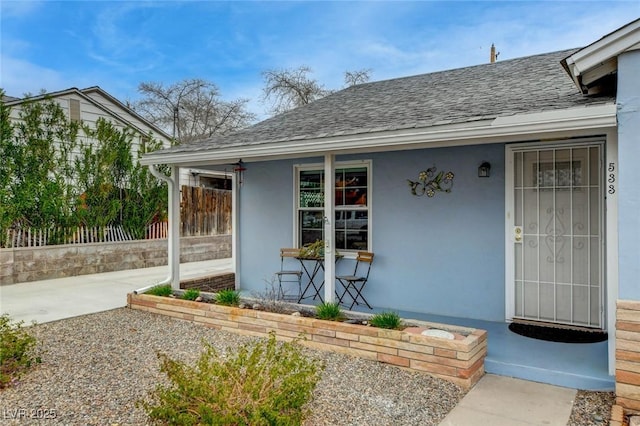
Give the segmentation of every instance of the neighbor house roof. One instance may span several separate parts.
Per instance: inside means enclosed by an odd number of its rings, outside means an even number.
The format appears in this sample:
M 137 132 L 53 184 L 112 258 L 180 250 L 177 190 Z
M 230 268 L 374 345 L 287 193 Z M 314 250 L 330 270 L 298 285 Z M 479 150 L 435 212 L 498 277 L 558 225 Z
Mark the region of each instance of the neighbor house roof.
M 4 96 L 3 101 L 6 105 L 11 106 L 18 105 L 27 101 L 32 101 L 58 97 L 68 95 L 73 93 L 95 106 L 107 114 L 141 133 L 146 133 L 145 131 L 134 124 L 126 115 L 134 117 L 148 127 L 152 129 L 159 135 L 168 140 L 172 138 L 167 133 L 140 115 L 131 108 L 127 106 L 98 86 L 94 86 L 83 89 L 79 89 L 74 87 L 54 92 L 50 92 L 23 98 L 18 98 L 10 96 Z M 122 111 L 119 113 L 107 105 L 104 105 L 91 96 L 92 93 L 96 93 L 116 105 Z
M 5 103 L 15 101 L 20 99 L 12 96 L 3 95 L 2 98 L 2 102 L 4 102 Z
M 475 66 L 353 86 L 315 101 L 310 104 L 279 115 L 232 134 L 196 141 L 146 155 L 143 159 L 144 164 L 168 162 L 185 164 L 189 161 L 223 160 L 225 155 L 230 159 L 235 155 L 260 151 L 263 159 L 270 148 L 280 147 L 282 154 L 295 143 L 295 152 L 302 153 L 300 146 L 318 144 L 318 153 L 332 144 L 336 147 L 347 138 L 372 138 L 379 134 L 398 133 L 406 134 L 417 129 L 437 130 L 472 126 L 502 117 L 562 110 L 615 103 L 615 99 L 609 96 L 593 97 L 583 96 L 559 63 L 578 49 L 572 49 Z M 609 116 L 616 113 L 610 108 L 605 113 Z

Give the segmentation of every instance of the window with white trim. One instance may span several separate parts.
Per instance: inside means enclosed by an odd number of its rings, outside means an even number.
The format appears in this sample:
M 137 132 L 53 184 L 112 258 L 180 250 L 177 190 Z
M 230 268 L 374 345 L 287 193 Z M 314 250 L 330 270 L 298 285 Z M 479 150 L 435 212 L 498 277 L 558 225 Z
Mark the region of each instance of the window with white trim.
M 335 246 L 340 251 L 369 250 L 370 232 L 370 161 L 360 161 L 349 163 L 337 163 L 335 170 Z M 296 222 L 298 247 L 324 239 L 324 170 L 322 165 L 305 166 L 296 166 L 295 172 L 296 184 Z

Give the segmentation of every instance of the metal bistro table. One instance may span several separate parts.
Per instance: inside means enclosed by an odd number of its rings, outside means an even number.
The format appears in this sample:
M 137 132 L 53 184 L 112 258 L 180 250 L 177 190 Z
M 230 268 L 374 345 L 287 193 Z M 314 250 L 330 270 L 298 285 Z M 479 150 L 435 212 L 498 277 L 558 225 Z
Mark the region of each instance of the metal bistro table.
M 324 302 L 321 294 L 324 284 L 324 276 L 322 277 L 322 281 L 316 285 L 316 278 L 321 270 L 324 272 L 324 257 L 308 256 L 299 256 L 295 258 L 300 261 L 303 270 L 309 281 L 300 295 L 298 302 L 299 304 L 303 299 L 312 298 L 314 299 L 319 298 L 321 302 Z M 343 257 L 342 255 L 336 255 L 335 261 L 337 261 Z

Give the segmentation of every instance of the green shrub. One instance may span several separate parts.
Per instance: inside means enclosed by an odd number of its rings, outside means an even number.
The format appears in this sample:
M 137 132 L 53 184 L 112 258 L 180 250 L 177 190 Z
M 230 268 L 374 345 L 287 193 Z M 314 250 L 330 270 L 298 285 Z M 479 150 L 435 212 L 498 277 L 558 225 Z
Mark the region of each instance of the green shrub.
M 10 386 L 18 377 L 34 363 L 40 363 L 41 359 L 34 354 L 36 342 L 35 338 L 33 337 L 22 328 L 23 322 L 12 323 L 8 315 L 5 314 L 0 317 L 0 389 Z
M 195 366 L 186 365 L 163 354 L 158 354 L 162 372 L 166 374 L 171 383 L 167 386 L 159 385 L 150 393 L 152 401 L 142 401 L 138 403 L 156 424 L 187 425 L 300 425 L 309 412 L 304 406 L 310 399 L 324 367 L 316 361 L 305 358 L 297 342 L 278 344 L 272 332 L 269 339 L 240 347 L 235 354 L 228 350 L 225 356 L 220 356 L 213 347 L 205 342 L 205 349 Z
M 338 320 L 342 317 L 342 313 L 338 302 L 330 303 L 324 302 L 315 307 L 316 313 L 316 317 L 320 319 L 334 321 Z
M 162 296 L 166 297 L 171 295 L 173 292 L 172 288 L 170 284 L 155 286 L 154 286 L 145 293 L 152 295 L 158 296 Z
M 194 300 L 200 296 L 200 290 L 196 289 L 188 289 L 186 290 L 185 290 L 182 296 L 182 299 L 189 300 Z
M 398 314 L 394 312 L 383 312 L 378 314 L 373 315 L 369 322 L 372 326 L 380 328 L 389 329 L 399 329 L 401 326 L 401 320 Z
M 222 290 L 215 294 L 215 301 L 217 304 L 229 306 L 238 306 L 240 302 L 240 295 L 238 291 L 232 290 Z

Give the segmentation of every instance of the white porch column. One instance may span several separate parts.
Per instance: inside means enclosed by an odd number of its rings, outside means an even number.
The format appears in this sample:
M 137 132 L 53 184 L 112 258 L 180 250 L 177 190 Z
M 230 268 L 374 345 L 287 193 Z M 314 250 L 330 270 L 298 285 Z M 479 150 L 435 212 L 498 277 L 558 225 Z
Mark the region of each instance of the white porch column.
M 179 289 L 180 285 L 180 223 L 181 219 L 180 214 L 180 168 L 177 166 L 172 166 L 171 171 L 171 182 L 168 182 L 168 221 L 169 225 L 168 236 L 168 259 L 171 278 L 171 285 L 173 289 Z
M 235 275 L 235 290 L 240 291 L 239 262 L 239 251 L 238 253 L 239 245 L 239 225 L 240 188 L 236 172 L 231 175 L 232 183 L 232 261 L 232 268 Z
M 335 226 L 334 222 L 335 218 L 335 155 L 331 154 L 325 154 L 324 163 L 324 227 L 325 249 L 324 300 L 328 303 L 333 303 L 335 299 Z

